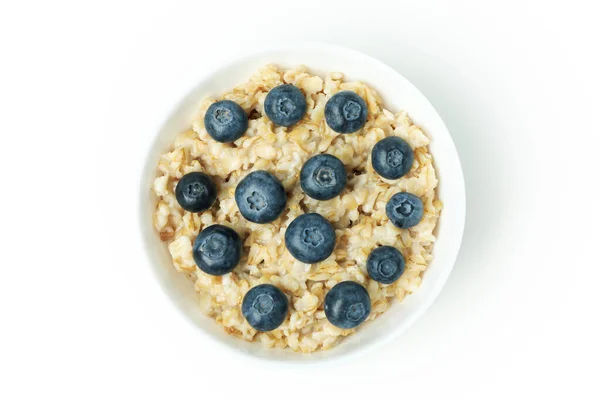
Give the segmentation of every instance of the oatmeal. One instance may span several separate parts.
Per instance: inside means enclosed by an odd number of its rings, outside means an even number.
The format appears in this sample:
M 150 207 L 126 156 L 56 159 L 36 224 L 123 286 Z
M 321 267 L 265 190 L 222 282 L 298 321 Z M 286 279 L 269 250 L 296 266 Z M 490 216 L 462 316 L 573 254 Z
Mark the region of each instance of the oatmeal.
M 431 259 L 435 240 L 434 229 L 443 206 L 436 194 L 437 179 L 432 157 L 428 150 L 429 139 L 421 129 L 412 123 L 405 111 L 393 113 L 385 109 L 378 94 L 363 82 L 345 82 L 342 73 L 334 72 L 325 77 L 313 75 L 303 66 L 287 70 L 269 64 L 259 70 L 249 81 L 216 98 L 203 100 L 190 129 L 177 135 L 170 151 L 161 156 L 153 189 L 158 199 L 153 221 L 162 241 L 166 242 L 175 268 L 194 282 L 201 310 L 222 325 L 227 332 L 248 341 L 257 341 L 269 347 L 290 348 L 295 351 L 306 352 L 331 348 L 361 327 L 343 330 L 329 322 L 324 311 L 324 298 L 333 286 L 344 281 L 355 281 L 367 290 L 371 303 L 367 323 L 386 311 L 395 299 L 399 302 L 419 287 L 423 273 Z M 280 181 L 287 194 L 285 208 L 278 218 L 271 222 L 260 224 L 251 222 L 241 215 L 234 196 L 238 183 L 251 172 L 260 170 L 268 171 Z M 335 246 L 328 258 L 313 264 L 306 264 L 294 258 L 286 248 L 284 237 L 287 228 L 299 215 L 318 212 L 335 229 Z M 198 268 L 193 256 L 193 244 L 200 232 L 214 224 L 224 225 L 236 231 L 242 242 L 241 259 L 232 272 L 219 276 L 209 275 Z M 299 182 L 300 171 L 308 158 L 321 153 L 331 154 L 341 160 L 348 175 L 346 186 L 340 194 L 328 200 L 317 200 L 306 195 Z M 240 307 L 247 291 L 261 284 L 271 284 L 282 290 L 289 302 L 288 315 L 278 328 L 268 331 L 257 331 L 246 320 Z M 246 132 L 231 143 L 222 143 L 213 139 L 205 129 L 204 117 L 208 109 L 217 100 L 230 100 L 240 105 L 249 117 Z M 368 112 L 365 125 L 356 132 L 344 134 L 333 131 L 324 119 L 327 100 L 342 90 L 352 91 L 364 99 Z M 389 136 L 397 136 L 409 144 L 413 151 L 414 159 L 407 174 L 396 180 L 385 179 L 372 169 L 371 152 L 376 143 Z M 300 89 L 306 98 L 306 111 L 300 121 L 288 127 L 275 125 L 264 113 L 265 99 L 270 90 L 282 84 L 291 84 Z M 211 177 L 217 189 L 216 203 L 203 212 L 186 212 L 178 203 L 175 192 L 178 182 L 184 175 L 196 170 Z M 381 284 L 368 276 L 367 259 L 373 250 L 382 246 L 391 246 L 399 250 L 405 261 L 405 268 L 401 276 L 391 284 Z M 397 228 L 388 217 L 385 208 L 392 196 L 401 192 L 411 193 L 422 201 L 422 217 L 419 223 L 407 229 Z M 396 162 L 397 153 L 390 153 L 391 163 Z

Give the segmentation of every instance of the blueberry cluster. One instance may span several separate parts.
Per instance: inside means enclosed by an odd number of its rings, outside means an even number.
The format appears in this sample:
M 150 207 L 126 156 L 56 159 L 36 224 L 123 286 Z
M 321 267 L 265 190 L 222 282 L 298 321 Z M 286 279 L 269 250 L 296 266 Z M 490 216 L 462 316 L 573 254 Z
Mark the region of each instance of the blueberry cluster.
M 262 224 L 273 222 L 284 212 L 287 199 L 283 185 L 272 173 L 260 170 L 250 173 L 239 182 L 235 190 L 235 201 L 242 216 L 253 223 Z M 328 220 L 316 213 L 308 213 L 298 217 L 291 222 L 285 232 L 285 246 L 293 257 L 302 262 L 312 264 L 326 260 L 334 251 L 336 237 L 334 228 Z M 207 274 L 218 276 L 229 273 L 239 264 L 242 254 L 242 240 L 236 231 L 223 225 L 212 225 L 201 231 L 193 244 L 193 258 L 200 269 Z M 367 290 L 357 282 L 346 281 L 337 284 L 327 293 L 324 303 L 324 311 L 329 322 L 342 329 L 355 328 L 367 319 L 371 310 L 371 302 Z M 347 185 L 347 173 L 341 160 L 329 154 L 318 154 L 307 160 L 300 171 L 300 186 L 307 196 L 317 200 L 329 200 L 340 194 Z M 288 297 L 278 288 L 269 284 L 262 284 L 249 289 L 242 302 L 242 313 L 250 325 L 260 331 L 270 331 L 281 325 L 288 314 Z M 356 93 L 342 90 L 331 97 L 325 107 L 325 120 L 331 130 L 345 134 L 359 131 L 366 123 L 368 111 L 365 101 Z M 412 167 L 414 156 L 410 145 L 397 136 L 390 136 L 379 141 L 372 149 L 371 160 L 373 170 L 385 179 L 392 180 L 406 175 Z M 247 130 L 248 118 L 242 107 L 230 100 L 215 102 L 208 108 L 204 120 L 206 130 L 214 140 L 225 143 L 239 139 Z M 264 113 L 274 124 L 288 127 L 301 121 L 307 111 L 306 98 L 300 89 L 290 84 L 274 87 L 265 98 Z M 202 172 L 193 172 L 182 176 L 176 187 L 176 199 L 182 208 L 191 212 L 201 212 L 210 208 L 216 200 L 217 189 L 211 178 Z M 382 246 L 373 250 L 367 260 L 367 271 L 371 279 L 383 284 L 390 284 L 399 279 L 405 268 L 405 261 L 400 251 L 392 246 Z M 420 198 L 410 193 L 400 192 L 391 197 L 386 206 L 386 215 L 397 228 L 408 229 L 418 224 L 423 216 L 423 205 Z

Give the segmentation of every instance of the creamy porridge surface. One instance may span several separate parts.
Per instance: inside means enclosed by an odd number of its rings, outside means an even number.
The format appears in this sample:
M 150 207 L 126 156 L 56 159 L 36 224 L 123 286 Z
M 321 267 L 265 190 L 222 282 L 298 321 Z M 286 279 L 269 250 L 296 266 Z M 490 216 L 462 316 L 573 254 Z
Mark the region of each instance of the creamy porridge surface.
M 329 323 L 323 310 L 324 297 L 335 284 L 344 281 L 354 281 L 363 285 L 371 296 L 372 310 L 367 321 L 374 319 L 387 310 L 395 299 L 401 301 L 420 286 L 423 272 L 432 258 L 431 254 L 435 240 L 434 229 L 443 206 L 436 194 L 437 179 L 431 155 L 428 151 L 429 138 L 418 126 L 414 125 L 404 111 L 393 113 L 385 109 L 378 94 L 362 81 L 346 82 L 342 73 L 333 72 L 326 76 L 313 75 L 306 66 L 283 70 L 274 65 L 267 65 L 251 76 L 249 81 L 216 98 L 207 99 L 202 102 L 189 130 L 176 135 L 169 152 L 161 156 L 153 189 L 159 199 L 152 219 L 162 241 L 166 242 L 175 268 L 188 276 L 194 283 L 201 310 L 222 325 L 228 333 L 250 341 L 257 341 L 269 347 L 290 348 L 295 351 L 306 352 L 331 348 L 359 328 L 343 330 Z M 234 200 L 236 184 L 250 171 L 268 170 L 281 181 L 288 195 L 287 207 L 279 218 L 269 224 L 256 224 L 243 219 Z M 321 263 L 305 264 L 293 258 L 284 245 L 284 234 L 287 226 L 298 216 L 309 212 L 319 213 L 334 226 L 337 238 L 334 253 Z M 207 275 L 197 267 L 192 256 L 192 244 L 201 230 L 216 223 L 232 227 L 243 240 L 243 254 L 239 265 L 229 274 L 222 276 Z M 304 194 L 299 183 L 299 172 L 306 160 L 319 152 L 337 156 L 344 163 L 348 176 L 348 184 L 341 194 L 328 201 L 317 201 Z M 261 283 L 269 283 L 281 288 L 290 301 L 289 315 L 280 327 L 270 332 L 258 332 L 247 323 L 240 310 L 242 299 L 249 289 Z M 204 128 L 203 117 L 208 107 L 215 101 L 225 99 L 236 101 L 250 117 L 248 131 L 233 143 L 220 143 L 212 139 Z M 324 116 L 325 104 L 332 95 L 341 90 L 354 91 L 364 99 L 368 107 L 368 118 L 364 127 L 355 133 L 339 134 L 328 128 Z M 381 139 L 395 134 L 408 142 L 414 151 L 414 161 L 410 173 L 397 180 L 385 180 L 372 170 L 370 158 L 372 148 Z M 275 126 L 262 112 L 267 91 L 283 83 L 292 83 L 306 95 L 307 111 L 302 121 L 291 127 Z M 200 213 L 190 213 L 179 206 L 174 193 L 179 178 L 192 171 L 201 171 L 213 177 L 218 190 L 217 201 L 210 209 Z M 400 250 L 406 261 L 406 268 L 399 280 L 389 285 L 381 284 L 369 278 L 366 268 L 367 256 L 379 245 L 390 245 Z M 423 200 L 424 216 L 420 223 L 411 229 L 399 229 L 390 222 L 384 209 L 389 198 L 400 191 L 412 192 Z

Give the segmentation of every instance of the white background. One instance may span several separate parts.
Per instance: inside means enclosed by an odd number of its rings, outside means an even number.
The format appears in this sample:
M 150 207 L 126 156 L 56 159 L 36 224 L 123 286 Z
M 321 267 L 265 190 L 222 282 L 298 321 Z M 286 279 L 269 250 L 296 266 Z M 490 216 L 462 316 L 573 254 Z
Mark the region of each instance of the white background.
M 600 347 L 599 174 L 599 11 L 594 2 L 572 1 L 258 1 L 70 1 L 0 2 L 0 162 L 1 174 L 0 347 L 0 399 L 204 398 L 230 396 L 234 398 L 398 398 L 402 399 L 599 398 Z M 427 96 L 444 119 L 456 143 L 465 173 L 468 206 L 465 239 L 453 274 L 433 307 L 400 339 L 346 365 L 301 368 L 252 362 L 213 350 L 172 308 L 142 261 L 130 251 L 137 234 L 133 226 L 135 200 L 127 189 L 136 182 L 141 155 L 154 132 L 145 128 L 166 115 L 150 115 L 129 126 L 115 126 L 115 118 L 141 97 L 170 106 L 162 94 L 169 90 L 169 77 L 212 69 L 239 52 L 260 44 L 284 43 L 289 40 L 315 40 L 350 46 L 382 60 L 401 72 Z M 185 62 L 189 53 L 202 53 L 206 63 L 191 66 Z

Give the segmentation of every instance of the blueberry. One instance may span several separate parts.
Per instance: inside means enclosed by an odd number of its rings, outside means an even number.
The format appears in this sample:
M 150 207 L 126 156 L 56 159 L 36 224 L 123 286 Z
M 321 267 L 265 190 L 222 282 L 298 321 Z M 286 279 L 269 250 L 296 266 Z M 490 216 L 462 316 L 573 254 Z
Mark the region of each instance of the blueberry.
M 325 108 L 325 118 L 328 126 L 334 131 L 340 133 L 351 133 L 357 131 L 363 127 L 367 118 L 367 106 L 364 100 L 357 94 L 351 91 L 341 91 L 332 96 L 327 102 Z
M 287 316 L 288 310 L 288 299 L 280 289 L 270 284 L 261 284 L 250 289 L 244 297 L 242 304 L 242 313 L 250 325 L 255 329 L 259 331 L 270 331 L 275 329 L 281 325 Z
M 399 250 L 391 246 L 382 246 L 373 250 L 367 259 L 367 270 L 370 278 L 380 283 L 386 284 L 390 284 L 396 281 L 402 274 L 405 268 L 405 260 Z
M 324 308 L 325 314 L 330 323 L 342 329 L 350 329 L 356 327 L 366 320 L 370 313 L 371 309 L 371 302 L 370 297 L 366 289 L 358 283 L 351 281 L 345 281 L 337 284 L 325 295 Z
M 240 138 L 246 131 L 248 127 L 248 119 L 246 114 L 242 107 L 236 103 L 230 100 L 223 100 L 212 104 L 208 109 L 205 115 L 204 120 L 205 127 L 210 136 L 215 140 L 222 143 L 232 142 Z
M 288 227 L 285 233 L 285 243 L 286 247 L 293 257 L 302 262 L 307 263 L 316 263 L 324 260 L 330 256 L 334 249 L 336 236 L 333 228 L 329 222 L 323 217 L 316 213 L 308 213 L 300 216 L 293 220 Z
M 211 178 L 207 175 L 201 172 L 192 172 L 183 176 L 178 183 L 175 191 L 176 199 L 181 207 L 185 210 L 192 212 L 200 212 L 210 208 L 216 199 L 217 195 L 217 189 Z
M 306 100 L 301 90 L 291 84 L 283 84 L 271 89 L 267 95 L 264 102 L 264 109 L 265 113 L 271 121 L 277 125 L 284 126 L 290 126 L 296 123 L 302 119 L 306 111 Z
M 400 192 L 391 197 L 386 206 L 386 213 L 391 222 L 398 228 L 410 228 L 418 224 L 422 218 L 423 214 L 423 204 L 420 198 L 410 193 Z
M 242 246 L 241 240 L 237 232 L 230 228 L 222 225 L 211 225 L 200 232 L 195 241 L 193 247 L 193 257 L 196 263 L 201 270 L 208 274 L 217 276 L 226 274 L 232 271 L 238 264 L 241 258 Z
M 388 179 L 397 179 L 403 176 L 409 172 L 412 166 L 414 159 L 413 151 L 409 144 L 398 136 L 389 136 L 376 143 L 372 150 L 372 165 L 374 170 L 382 177 Z
M 274 176 L 268 172 L 263 170 L 250 173 L 239 182 L 235 190 L 235 200 L 242 215 L 248 220 L 255 223 L 265 223 L 272 222 L 280 216 L 286 205 L 286 193 L 280 181 Z
M 320 154 L 310 158 L 303 166 L 300 173 L 300 184 L 304 192 L 312 198 L 319 200 L 329 200 L 341 193 L 347 182 L 347 174 L 343 163 L 337 158 L 328 154 Z

